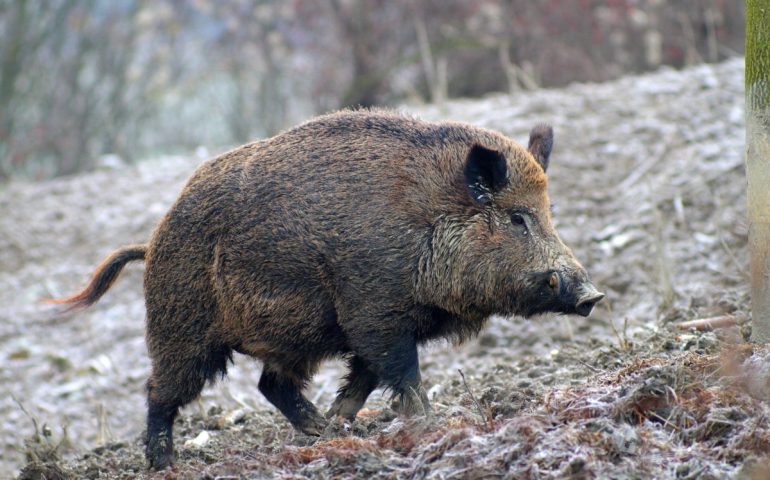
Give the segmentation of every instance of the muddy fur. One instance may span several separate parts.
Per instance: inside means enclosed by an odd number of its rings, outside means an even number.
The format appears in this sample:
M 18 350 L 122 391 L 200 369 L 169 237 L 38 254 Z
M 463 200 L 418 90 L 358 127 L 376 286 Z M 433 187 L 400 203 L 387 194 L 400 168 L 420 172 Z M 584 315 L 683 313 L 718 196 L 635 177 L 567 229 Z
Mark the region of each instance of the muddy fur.
M 206 382 L 224 374 L 233 350 L 256 357 L 265 364 L 258 388 L 300 432 L 319 435 L 327 421 L 301 393 L 322 359 L 346 355 L 351 369 L 327 416 L 354 417 L 372 390 L 380 386 L 392 390 L 404 415 L 427 413 L 430 409 L 420 378 L 417 344 L 441 337 L 460 342 L 478 333 L 490 314 L 533 314 L 549 311 L 587 315 L 601 296 L 591 284 L 586 273 L 557 235 L 551 223 L 546 174 L 553 138 L 551 128 L 540 124 L 531 131 L 529 150 L 495 132 L 457 123 L 429 123 L 382 111 L 344 111 L 314 119 L 268 140 L 247 144 L 200 166 L 146 245 L 122 248 L 102 264 L 89 288 L 65 301 L 82 306 L 90 305 L 108 288 L 126 261 L 145 258 L 146 338 L 153 367 L 148 386 L 147 457 L 152 467 L 161 468 L 173 462 L 172 424 L 179 407 L 196 398 Z

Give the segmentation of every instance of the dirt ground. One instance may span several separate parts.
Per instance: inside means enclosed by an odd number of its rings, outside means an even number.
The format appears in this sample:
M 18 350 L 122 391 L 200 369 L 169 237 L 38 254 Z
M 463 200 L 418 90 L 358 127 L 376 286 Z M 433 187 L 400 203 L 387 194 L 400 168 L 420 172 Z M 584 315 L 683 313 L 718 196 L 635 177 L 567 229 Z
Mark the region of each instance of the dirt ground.
M 0 478 L 21 474 L 21 478 L 516 478 L 770 478 L 770 349 L 748 343 L 747 236 L 743 158 L 743 62 L 735 60 L 720 64 L 626 78 L 610 82 L 405 109 L 425 119 L 450 118 L 500 130 L 523 143 L 535 122 L 546 121 L 555 127 L 556 143 L 549 174 L 558 230 L 607 296 L 589 319 L 548 315 L 535 319 L 493 318 L 478 339 L 460 346 L 439 343 L 423 349 L 420 362 L 435 412 L 430 418 L 399 419 L 387 407 L 389 397 L 376 391 L 355 423 L 333 423 L 320 439 L 298 434 L 256 391 L 260 365 L 247 357 L 237 356 L 227 379 L 205 390 L 201 401 L 185 408 L 175 427 L 178 461 L 173 471 L 147 473 L 143 457 L 144 383 L 149 367 L 143 340 L 142 266 L 129 266 L 115 287 L 89 311 L 59 316 L 39 299 L 71 293 L 86 283 L 94 266 L 117 245 L 145 241 L 203 155 L 161 158 L 38 184 L 18 183 L 0 187 L 0 369 L 0 462 Z M 338 362 L 329 362 L 316 377 L 307 395 L 324 410 L 331 402 L 342 370 Z M 737 326 L 706 332 L 678 329 L 682 321 L 728 315 Z

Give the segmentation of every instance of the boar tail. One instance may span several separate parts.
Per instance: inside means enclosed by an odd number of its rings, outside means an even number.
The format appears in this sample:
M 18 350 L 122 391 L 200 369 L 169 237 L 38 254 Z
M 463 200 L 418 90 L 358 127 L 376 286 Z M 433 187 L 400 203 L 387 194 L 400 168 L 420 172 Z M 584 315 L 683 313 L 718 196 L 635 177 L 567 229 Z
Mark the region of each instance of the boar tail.
M 120 248 L 109 255 L 96 269 L 88 286 L 80 292 L 67 298 L 46 300 L 47 303 L 65 304 L 69 306 L 66 311 L 89 307 L 101 298 L 106 291 L 111 287 L 126 263 L 138 260 L 144 260 L 147 249 L 147 245 L 129 245 Z

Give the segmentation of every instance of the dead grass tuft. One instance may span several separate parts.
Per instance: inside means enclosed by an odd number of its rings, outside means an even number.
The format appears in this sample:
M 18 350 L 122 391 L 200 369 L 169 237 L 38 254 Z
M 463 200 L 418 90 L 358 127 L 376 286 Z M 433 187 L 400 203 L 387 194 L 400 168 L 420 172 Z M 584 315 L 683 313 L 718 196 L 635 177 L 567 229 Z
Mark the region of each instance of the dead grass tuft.
M 363 454 L 378 454 L 380 449 L 375 443 L 370 440 L 354 437 L 342 437 L 321 441 L 311 446 L 305 447 L 289 447 L 281 454 L 281 463 L 284 465 L 291 465 L 308 464 L 316 460 L 323 458 L 330 462 L 346 464 L 355 463 L 358 458 Z

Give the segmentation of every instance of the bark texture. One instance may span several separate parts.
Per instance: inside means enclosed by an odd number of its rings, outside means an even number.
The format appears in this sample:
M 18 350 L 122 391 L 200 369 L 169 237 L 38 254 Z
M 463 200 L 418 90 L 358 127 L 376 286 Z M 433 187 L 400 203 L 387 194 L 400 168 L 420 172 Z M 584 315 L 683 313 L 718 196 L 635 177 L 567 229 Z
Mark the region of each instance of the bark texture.
M 770 104 L 770 0 L 746 0 L 746 65 L 745 69 L 747 146 L 746 167 L 748 186 L 747 194 L 748 200 L 749 235 L 752 307 L 752 337 L 754 341 L 770 343 L 770 112 L 768 108 Z

